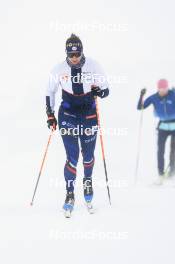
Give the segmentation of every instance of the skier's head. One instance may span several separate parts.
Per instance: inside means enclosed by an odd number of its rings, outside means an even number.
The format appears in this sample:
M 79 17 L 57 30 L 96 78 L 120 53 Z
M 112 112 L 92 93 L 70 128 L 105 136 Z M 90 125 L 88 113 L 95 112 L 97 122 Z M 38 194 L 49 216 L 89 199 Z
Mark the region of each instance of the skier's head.
M 157 86 L 158 92 L 160 96 L 164 96 L 167 95 L 167 94 L 169 90 L 169 85 L 167 80 L 165 79 L 160 79 L 157 84 Z
M 79 63 L 81 59 L 83 52 L 83 46 L 81 41 L 79 37 L 74 34 L 70 34 L 72 35 L 66 40 L 66 52 L 67 56 L 71 63 L 75 65 Z

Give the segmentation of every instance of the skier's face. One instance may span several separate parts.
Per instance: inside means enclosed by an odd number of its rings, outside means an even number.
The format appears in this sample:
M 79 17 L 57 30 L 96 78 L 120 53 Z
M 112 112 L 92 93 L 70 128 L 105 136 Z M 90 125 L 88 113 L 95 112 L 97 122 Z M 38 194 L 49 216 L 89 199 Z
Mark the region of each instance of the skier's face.
M 71 63 L 75 65 L 79 63 L 81 59 L 81 53 L 77 53 L 69 55 L 68 56 L 68 57 Z
M 161 96 L 162 97 L 167 95 L 168 93 L 168 89 L 163 88 L 159 88 L 158 90 L 159 96 Z
M 75 65 L 79 63 L 80 62 L 80 58 L 82 57 L 78 57 L 78 58 L 74 56 L 73 58 L 69 58 L 72 64 L 76 64 Z
M 71 63 L 74 64 L 78 64 L 80 61 L 80 57 L 78 57 L 78 58 L 74 56 L 73 58 L 70 58 Z

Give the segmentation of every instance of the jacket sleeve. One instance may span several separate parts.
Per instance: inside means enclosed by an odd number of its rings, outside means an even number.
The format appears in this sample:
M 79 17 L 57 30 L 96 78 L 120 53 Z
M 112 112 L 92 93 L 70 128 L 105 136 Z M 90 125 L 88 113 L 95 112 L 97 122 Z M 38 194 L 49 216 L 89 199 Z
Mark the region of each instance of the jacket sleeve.
M 93 67 L 94 65 L 93 69 L 94 67 L 93 76 L 93 81 L 94 85 L 99 87 L 101 90 L 101 96 L 99 97 L 103 98 L 107 97 L 109 94 L 109 84 L 107 80 L 107 77 L 105 73 L 100 64 L 95 61 L 94 60 L 94 64 Z
M 138 110 L 141 110 L 146 108 L 150 106 L 153 102 L 153 97 L 152 96 L 148 97 L 143 103 L 143 99 L 142 96 L 140 96 L 137 107 Z
M 46 93 L 46 112 L 47 114 L 54 113 L 55 99 L 55 94 L 57 93 L 60 83 L 60 78 L 59 67 L 57 66 L 50 72 L 49 79 L 47 84 Z

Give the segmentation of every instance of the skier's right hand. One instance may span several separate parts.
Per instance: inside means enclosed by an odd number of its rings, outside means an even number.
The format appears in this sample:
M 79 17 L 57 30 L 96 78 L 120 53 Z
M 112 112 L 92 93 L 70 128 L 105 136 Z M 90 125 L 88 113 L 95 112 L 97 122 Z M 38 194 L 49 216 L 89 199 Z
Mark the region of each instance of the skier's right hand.
M 47 122 L 49 130 L 51 128 L 55 130 L 56 130 L 57 122 L 56 118 L 55 117 L 54 113 L 50 113 L 49 115 L 48 113 L 48 118 Z
M 143 88 L 141 91 L 140 95 L 141 95 L 142 98 L 146 93 L 146 88 Z

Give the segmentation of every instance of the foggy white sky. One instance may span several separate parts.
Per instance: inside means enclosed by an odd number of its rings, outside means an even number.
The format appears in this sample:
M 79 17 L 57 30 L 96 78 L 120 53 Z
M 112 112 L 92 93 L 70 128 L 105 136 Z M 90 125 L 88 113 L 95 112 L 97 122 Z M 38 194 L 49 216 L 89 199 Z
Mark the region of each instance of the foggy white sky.
M 81 1 L 41 1 L 8 1 L 5 3 L 4 12 L 9 17 L 4 16 L 3 24 L 6 31 L 8 43 L 8 63 L 16 69 L 13 72 L 13 82 L 18 80 L 17 76 L 19 71 L 23 74 L 30 74 L 38 80 L 42 74 L 46 74 L 53 64 L 64 59 L 64 44 L 67 37 L 72 31 L 68 25 L 73 24 L 93 25 L 94 23 L 107 25 L 112 23 L 118 25 L 127 24 L 127 31 L 124 32 L 105 30 L 74 30 L 75 33 L 79 34 L 84 43 L 85 54 L 95 57 L 103 63 L 108 72 L 119 73 L 123 71 L 126 73 L 131 70 L 136 74 L 132 77 L 138 80 L 141 85 L 146 84 L 153 85 L 155 80 L 161 76 L 167 77 L 171 82 L 175 82 L 173 71 L 174 62 L 175 32 L 175 24 L 174 11 L 175 5 L 173 0 L 163 1 L 153 0 L 155 1 L 131 1 L 88 1 L 87 4 Z M 59 31 L 59 23 L 67 25 L 68 30 L 64 31 Z

